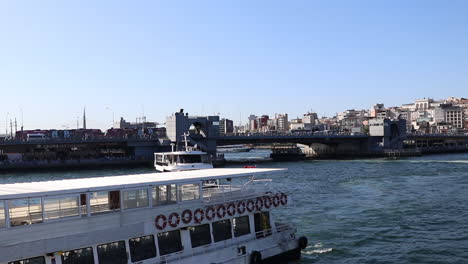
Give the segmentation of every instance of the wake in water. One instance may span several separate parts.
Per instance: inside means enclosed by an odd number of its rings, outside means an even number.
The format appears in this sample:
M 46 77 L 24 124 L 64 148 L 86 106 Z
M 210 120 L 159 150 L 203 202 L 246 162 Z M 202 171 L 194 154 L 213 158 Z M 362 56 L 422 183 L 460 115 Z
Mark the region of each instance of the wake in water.
M 303 252 L 303 254 L 307 255 L 320 254 L 331 252 L 333 251 L 333 248 L 323 248 L 323 244 L 321 243 L 316 243 L 316 244 L 312 246 L 308 246 Z

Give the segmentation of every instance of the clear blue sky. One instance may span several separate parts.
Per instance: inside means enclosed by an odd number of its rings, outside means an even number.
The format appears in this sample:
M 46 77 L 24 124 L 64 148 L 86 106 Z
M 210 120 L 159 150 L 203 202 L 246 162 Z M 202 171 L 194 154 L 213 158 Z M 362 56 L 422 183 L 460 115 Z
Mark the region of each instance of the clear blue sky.
M 75 127 L 77 118 L 87 106 L 88 127 L 106 128 L 111 125 L 112 113 L 133 120 L 143 112 L 151 120 L 162 121 L 174 111 L 184 107 L 190 114 L 208 114 L 219 113 L 238 122 L 241 113 L 244 121 L 248 114 L 271 114 L 285 112 L 294 117 L 312 109 L 322 115 L 333 115 L 337 112 L 353 108 L 369 108 L 372 104 L 382 102 L 388 105 L 398 105 L 423 97 L 444 98 L 450 96 L 468 96 L 468 0 L 437 1 L 419 0 L 357 1 L 342 0 L 266 1 L 237 0 L 233 1 L 105 1 L 62 1 L 3 1 L 0 5 L 0 131 L 4 131 L 6 112 L 20 120 L 23 109 L 25 128 L 54 128 Z

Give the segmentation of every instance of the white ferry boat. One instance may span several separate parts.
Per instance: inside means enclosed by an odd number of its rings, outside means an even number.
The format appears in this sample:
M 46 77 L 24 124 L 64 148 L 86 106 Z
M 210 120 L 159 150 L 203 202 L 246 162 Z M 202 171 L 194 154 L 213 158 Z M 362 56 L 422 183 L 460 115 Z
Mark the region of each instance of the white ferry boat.
M 212 162 L 208 158 L 208 156 L 206 152 L 199 151 L 195 148 L 188 145 L 189 140 L 186 138 L 190 135 L 187 132 L 182 135 L 184 136 L 185 150 L 183 151 L 174 151 L 174 144 L 171 144 L 172 148 L 172 152 L 160 152 L 154 153 L 154 165 L 156 170 L 161 172 L 182 171 L 190 170 L 209 169 L 213 168 Z
M 292 202 L 288 195 L 271 187 L 269 179 L 257 179 L 258 175 L 272 174 L 282 169 L 217 169 L 131 175 L 10 184 L 0 184 L 0 264 L 62 264 L 177 263 L 181 264 L 196 263 L 202 264 L 215 263 L 239 264 L 252 263 L 275 263 L 300 258 L 300 251 L 307 246 L 307 238 L 296 238 L 296 229 L 290 224 L 275 222 L 273 211 L 288 205 Z M 221 183 L 215 187 L 204 187 L 202 183 L 208 180 L 216 180 Z

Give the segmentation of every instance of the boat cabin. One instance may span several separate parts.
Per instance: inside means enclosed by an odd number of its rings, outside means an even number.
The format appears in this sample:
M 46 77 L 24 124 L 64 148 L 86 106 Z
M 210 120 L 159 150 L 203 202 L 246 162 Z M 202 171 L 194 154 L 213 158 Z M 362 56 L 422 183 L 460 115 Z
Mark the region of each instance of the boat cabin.
M 154 163 L 156 170 L 161 172 L 168 171 L 177 171 L 190 170 L 205 169 L 214 168 L 206 152 L 198 151 L 176 151 L 174 152 L 167 152 L 155 153 L 155 159 Z

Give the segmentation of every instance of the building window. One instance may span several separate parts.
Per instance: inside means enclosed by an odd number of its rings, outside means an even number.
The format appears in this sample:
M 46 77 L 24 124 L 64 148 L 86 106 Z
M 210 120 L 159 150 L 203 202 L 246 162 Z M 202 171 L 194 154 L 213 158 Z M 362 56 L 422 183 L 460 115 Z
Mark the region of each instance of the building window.
M 5 209 L 4 205 L 4 201 L 0 200 L 0 228 L 2 228 L 6 227 Z
M 249 216 L 240 216 L 242 217 L 237 217 L 232 220 L 233 222 L 234 237 L 239 237 L 245 235 L 250 234 L 250 229 Z
M 231 221 L 232 220 L 226 219 L 228 220 L 224 220 L 212 223 L 213 231 L 214 242 L 217 242 L 230 239 L 232 238 Z
M 200 185 L 198 184 L 183 184 L 185 185 L 180 185 L 178 186 L 180 201 L 184 201 L 195 200 L 200 199 Z
M 271 229 L 269 212 L 262 212 L 254 214 L 255 231 L 257 238 L 271 235 Z
M 40 198 L 27 198 L 23 199 L 19 199 L 9 200 L 8 202 L 10 221 L 11 226 L 16 226 L 34 224 L 43 222 L 42 213 L 42 204 Z
M 146 189 L 142 189 L 140 190 L 135 190 L 123 191 L 123 209 L 128 209 L 137 208 L 148 207 L 149 203 L 148 196 L 148 190 Z
M 46 264 L 45 259 L 42 255 L 41 257 L 38 257 L 26 259 L 10 262 L 7 263 L 9 264 Z
M 128 260 L 127 259 L 127 254 L 124 241 L 117 241 L 119 242 L 114 242 L 97 246 L 97 249 L 99 264 L 127 264 Z
M 211 239 L 210 226 L 209 224 L 205 224 L 199 226 L 189 227 L 191 240 L 192 248 L 193 248 L 209 244 L 211 243 Z
M 87 248 L 79 249 L 63 252 L 61 257 L 62 261 L 62 264 L 94 264 L 94 259 L 93 250 L 92 246 Z
M 76 194 L 75 196 L 63 197 L 47 197 L 43 199 L 44 205 L 44 220 L 51 220 L 55 219 L 68 217 L 79 216 L 80 212 L 78 196 Z
M 175 204 L 177 201 L 177 193 L 176 186 L 177 185 L 174 184 L 170 185 L 164 185 L 153 187 L 152 196 L 153 206 L 159 206 L 164 205 Z
M 156 250 L 154 236 L 150 235 L 148 236 L 141 237 L 129 239 L 129 244 L 131 257 L 131 261 L 134 262 L 140 261 L 156 257 Z
M 160 255 L 165 255 L 173 253 L 182 251 L 183 249 L 181 241 L 180 231 L 178 230 L 173 230 L 175 231 L 164 232 L 157 235 L 158 242 Z
M 91 214 L 95 214 L 106 213 L 120 210 L 120 191 L 105 191 L 101 192 L 95 192 L 91 193 L 90 198 L 90 208 Z

